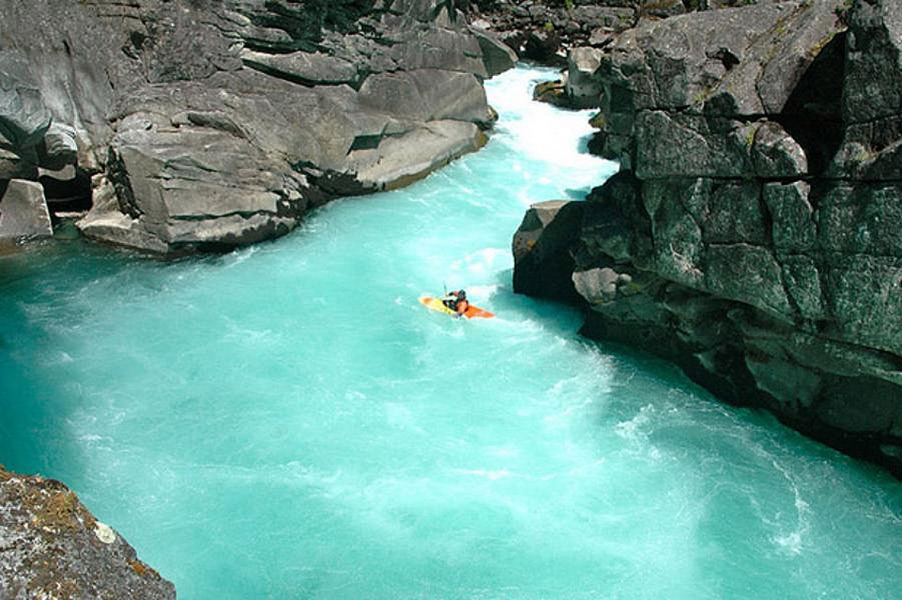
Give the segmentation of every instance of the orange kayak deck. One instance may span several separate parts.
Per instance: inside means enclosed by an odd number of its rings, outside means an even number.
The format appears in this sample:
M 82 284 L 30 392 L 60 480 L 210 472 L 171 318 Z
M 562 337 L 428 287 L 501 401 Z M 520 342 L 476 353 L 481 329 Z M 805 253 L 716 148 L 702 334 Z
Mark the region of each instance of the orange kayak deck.
M 428 308 L 440 312 L 453 316 L 458 314 L 445 306 L 440 298 L 429 297 L 419 297 L 419 302 Z M 492 312 L 483 309 L 470 304 L 463 314 L 468 318 L 491 318 L 495 316 Z

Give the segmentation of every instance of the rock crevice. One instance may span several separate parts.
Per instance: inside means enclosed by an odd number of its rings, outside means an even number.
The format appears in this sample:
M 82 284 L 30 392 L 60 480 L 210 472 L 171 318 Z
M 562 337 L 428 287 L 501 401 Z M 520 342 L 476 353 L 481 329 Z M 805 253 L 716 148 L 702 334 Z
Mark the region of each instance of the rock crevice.
M 561 298 L 579 297 L 589 310 L 583 332 L 591 336 L 636 345 L 676 361 L 691 377 L 729 402 L 767 407 L 785 422 L 838 448 L 884 465 L 902 476 L 902 238 L 897 225 L 902 217 L 901 100 L 899 94 L 901 35 L 889 1 L 823 2 L 786 1 L 668 18 L 628 30 L 607 45 L 591 77 L 599 90 L 598 134 L 591 147 L 621 164 L 621 172 L 591 194 L 587 202 L 555 205 L 556 217 L 541 221 L 528 214 L 514 241 L 528 234 L 533 251 L 516 253 L 515 290 Z M 549 212 L 544 204 L 530 211 Z

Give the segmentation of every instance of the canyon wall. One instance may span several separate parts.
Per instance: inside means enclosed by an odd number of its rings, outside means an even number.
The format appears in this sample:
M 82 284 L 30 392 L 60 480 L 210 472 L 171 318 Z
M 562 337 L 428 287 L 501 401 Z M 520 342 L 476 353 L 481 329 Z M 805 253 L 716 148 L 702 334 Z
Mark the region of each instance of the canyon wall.
M 593 338 L 629 343 L 673 360 L 696 381 L 731 403 L 766 407 L 787 424 L 847 452 L 885 465 L 902 475 L 902 234 L 902 18 L 894 1 L 859 0 L 855 2 L 783 2 L 705 12 L 646 22 L 623 33 L 595 56 L 597 67 L 589 74 L 599 93 L 593 150 L 620 163 L 622 170 L 582 202 L 540 204 L 529 211 L 514 239 L 516 292 L 578 300 L 590 309 L 582 332 Z
M 463 153 L 480 148 L 495 117 L 486 100 L 481 80 L 513 65 L 516 55 L 486 32 L 472 32 L 455 3 L 426 0 L 279 0 L 128 0 L 51 0 L 39 3 L 7 3 L 0 32 L 0 238 L 49 236 L 51 219 L 63 213 L 81 218 L 77 226 L 89 237 L 165 255 L 200 250 L 218 250 L 278 236 L 292 229 L 307 210 L 338 196 L 366 193 L 405 185 Z M 51 211 L 42 208 L 42 191 Z

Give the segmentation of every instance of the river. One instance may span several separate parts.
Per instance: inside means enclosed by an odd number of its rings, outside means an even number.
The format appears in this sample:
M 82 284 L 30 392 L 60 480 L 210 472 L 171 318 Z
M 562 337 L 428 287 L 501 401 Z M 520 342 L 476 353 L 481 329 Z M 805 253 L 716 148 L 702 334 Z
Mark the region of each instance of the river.
M 0 260 L 0 459 L 10 469 L 58 478 L 70 485 L 97 516 L 120 531 L 147 561 L 176 584 L 180 598 L 561 598 L 674 599 L 735 598 L 899 598 L 902 593 L 902 485 L 883 472 L 812 442 L 760 412 L 723 406 L 666 363 L 619 348 L 591 343 L 575 335 L 582 319 L 575 309 L 512 294 L 510 240 L 530 202 L 581 196 L 617 168 L 583 152 L 590 113 L 562 111 L 530 100 L 530 84 L 552 72 L 521 67 L 487 82 L 489 100 L 501 115 L 489 145 L 404 190 L 334 202 L 310 216 L 298 230 L 283 238 L 223 255 L 162 262 L 78 241 L 48 245 Z M 496 319 L 463 321 L 426 310 L 416 298 L 441 291 L 465 286 L 473 303 L 498 313 Z

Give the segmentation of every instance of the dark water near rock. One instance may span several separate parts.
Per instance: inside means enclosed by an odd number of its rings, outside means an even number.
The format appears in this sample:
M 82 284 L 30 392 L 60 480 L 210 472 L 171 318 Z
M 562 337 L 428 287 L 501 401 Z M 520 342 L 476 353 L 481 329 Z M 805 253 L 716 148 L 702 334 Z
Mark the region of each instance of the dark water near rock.
M 121 531 L 147 561 L 176 583 L 181 598 L 896 598 L 902 589 L 902 485 L 883 473 L 811 442 L 755 412 L 721 406 L 666 364 L 578 339 L 579 315 L 567 308 L 512 295 L 509 240 L 529 202 L 575 195 L 604 179 L 613 166 L 576 152 L 588 114 L 560 112 L 528 101 L 528 84 L 539 73 L 521 69 L 490 82 L 490 100 L 503 116 L 489 147 L 403 191 L 334 203 L 289 237 L 224 256 L 161 263 L 72 241 L 0 259 L 0 461 L 13 469 L 60 478 L 72 486 L 99 517 Z M 442 285 L 467 287 L 475 303 L 498 313 L 495 320 L 460 322 L 422 309 L 416 297 L 441 292 Z

